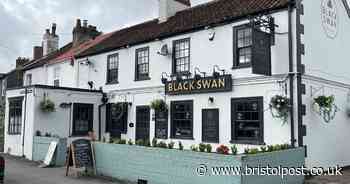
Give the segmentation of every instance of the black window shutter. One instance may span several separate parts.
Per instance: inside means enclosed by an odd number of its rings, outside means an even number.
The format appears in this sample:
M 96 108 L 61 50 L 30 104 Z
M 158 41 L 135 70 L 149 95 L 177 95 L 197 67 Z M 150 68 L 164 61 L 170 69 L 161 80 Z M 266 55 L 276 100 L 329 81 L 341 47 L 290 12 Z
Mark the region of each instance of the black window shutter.
M 271 76 L 271 41 L 270 34 L 261 31 L 256 29 L 253 29 L 253 34 L 252 59 L 252 66 L 253 74 L 259 74 L 264 75 Z
M 233 43 L 232 41 L 233 45 L 233 67 L 236 67 L 238 62 L 237 49 L 237 31 L 240 26 L 237 26 L 233 28 Z

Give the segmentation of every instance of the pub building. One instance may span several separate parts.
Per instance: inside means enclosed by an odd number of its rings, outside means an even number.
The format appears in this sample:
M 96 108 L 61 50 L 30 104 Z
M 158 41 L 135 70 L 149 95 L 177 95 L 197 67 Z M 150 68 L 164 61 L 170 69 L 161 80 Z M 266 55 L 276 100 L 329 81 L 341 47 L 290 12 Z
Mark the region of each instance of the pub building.
M 240 153 L 246 148 L 258 148 L 262 146 L 280 144 L 289 144 L 296 147 L 306 147 L 306 166 L 350 166 L 350 159 L 341 154 L 350 151 L 350 147 L 346 140 L 350 139 L 349 128 L 349 116 L 344 113 L 350 100 L 350 83 L 348 75 L 345 49 L 349 42 L 350 19 L 348 13 L 348 3 L 334 0 L 320 0 L 320 2 L 292 0 L 218 0 L 191 7 L 191 0 L 158 0 L 159 10 L 159 17 L 136 25 L 98 36 L 90 46 L 75 53 L 73 57 L 63 62 L 53 62 L 37 67 L 30 64 L 25 68 L 24 80 L 30 79 L 33 85 L 51 85 L 59 83 L 57 88 L 72 89 L 78 89 L 100 89 L 104 100 L 95 103 L 76 98 L 80 102 L 71 102 L 85 105 L 73 105 L 79 112 L 93 115 L 79 117 L 79 113 L 74 113 L 64 129 L 74 129 L 65 136 L 73 137 L 76 129 L 81 137 L 93 130 L 100 140 L 115 138 L 136 141 L 157 139 L 166 143 L 174 142 L 176 148 L 180 141 L 189 150 L 191 145 L 203 143 L 211 144 L 214 150 L 220 145 L 237 145 Z M 320 109 L 314 108 L 314 98 L 321 96 L 334 96 L 338 111 L 328 117 L 323 117 Z M 280 115 L 273 107 L 281 107 L 282 102 L 289 102 L 283 106 L 286 113 Z M 334 19 L 338 24 L 327 24 L 326 19 Z M 329 17 L 324 11 L 339 15 Z M 10 141 L 13 137 L 6 135 L 4 140 Z M 45 72 L 46 80 L 39 80 Z M 93 98 L 101 98 L 96 94 L 92 94 Z M 280 96 L 283 100 L 272 101 Z M 9 147 L 5 142 L 5 150 Z

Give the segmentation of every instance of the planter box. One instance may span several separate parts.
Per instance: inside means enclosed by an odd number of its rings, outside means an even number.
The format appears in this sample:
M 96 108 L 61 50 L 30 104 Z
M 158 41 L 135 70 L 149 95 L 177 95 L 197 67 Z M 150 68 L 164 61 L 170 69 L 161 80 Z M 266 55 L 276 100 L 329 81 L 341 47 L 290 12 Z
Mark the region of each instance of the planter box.
M 100 175 L 135 182 L 140 179 L 147 180 L 149 184 L 240 184 L 278 184 L 282 183 L 287 184 L 303 184 L 304 176 L 287 176 L 283 179 L 279 176 L 247 176 L 228 174 L 230 175 L 212 176 L 211 167 L 234 167 L 245 168 L 246 165 L 254 167 L 258 165 L 265 166 L 276 167 L 280 166 L 285 167 L 300 167 L 304 165 L 304 149 L 302 148 L 248 156 L 242 155 L 235 156 L 231 155 L 222 155 L 211 153 L 203 153 L 188 151 L 184 151 L 134 146 L 98 143 L 94 143 L 94 147 L 97 173 Z M 207 168 L 207 172 L 205 176 L 199 176 L 196 169 L 204 163 Z
M 48 151 L 48 149 L 52 141 L 53 142 L 54 141 L 58 143 L 57 146 L 53 161 L 53 165 L 56 166 L 64 166 L 65 164 L 67 148 L 67 139 L 65 138 L 57 138 L 43 137 L 39 137 L 35 136 L 33 142 L 33 161 L 43 161 Z

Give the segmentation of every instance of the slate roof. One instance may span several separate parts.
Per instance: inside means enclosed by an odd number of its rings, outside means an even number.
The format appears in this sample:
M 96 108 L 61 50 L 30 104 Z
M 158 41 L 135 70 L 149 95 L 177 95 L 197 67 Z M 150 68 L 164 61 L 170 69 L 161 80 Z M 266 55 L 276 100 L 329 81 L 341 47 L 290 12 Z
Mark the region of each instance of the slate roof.
M 178 12 L 174 16 L 170 17 L 167 21 L 159 23 L 158 19 L 151 20 L 140 24 L 116 31 L 109 38 L 82 52 L 75 57 L 79 58 L 89 56 L 118 49 L 125 47 L 148 42 L 169 37 L 172 36 L 203 29 L 208 26 L 213 26 L 231 22 L 244 18 L 250 15 L 287 8 L 289 4 L 289 0 L 214 0 L 211 2 L 200 5 Z M 184 2 L 188 0 L 180 0 Z

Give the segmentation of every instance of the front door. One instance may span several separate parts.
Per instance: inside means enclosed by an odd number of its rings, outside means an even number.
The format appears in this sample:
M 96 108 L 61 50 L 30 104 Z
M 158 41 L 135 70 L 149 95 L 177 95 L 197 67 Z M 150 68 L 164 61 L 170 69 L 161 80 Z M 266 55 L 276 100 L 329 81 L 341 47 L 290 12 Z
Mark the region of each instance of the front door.
M 106 108 L 107 116 L 107 123 L 106 132 L 109 132 L 112 138 L 121 138 L 121 134 L 125 134 L 127 131 L 128 111 L 128 104 L 126 103 L 119 103 L 115 104 L 107 104 L 107 110 Z
M 137 107 L 136 108 L 136 140 L 149 140 L 150 134 L 150 107 L 146 106 L 139 106 Z
M 219 109 L 203 109 L 202 112 L 202 140 L 203 142 L 214 143 L 219 143 Z

